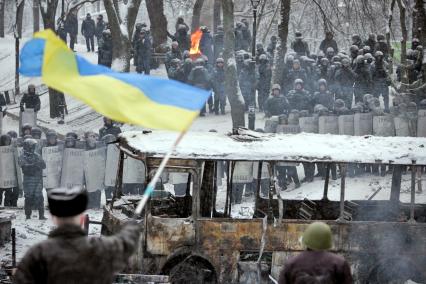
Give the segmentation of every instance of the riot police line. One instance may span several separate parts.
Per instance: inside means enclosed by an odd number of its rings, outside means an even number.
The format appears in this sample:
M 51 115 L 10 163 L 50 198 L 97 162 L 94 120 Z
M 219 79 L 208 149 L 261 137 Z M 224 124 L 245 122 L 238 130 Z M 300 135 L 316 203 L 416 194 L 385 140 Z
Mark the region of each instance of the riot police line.
M 99 130 L 99 134 L 92 132 L 86 132 L 83 137 L 79 137 L 75 132 L 66 133 L 65 139 L 60 140 L 56 132 L 52 130 L 47 131 L 44 136 L 40 128 L 26 124 L 22 127 L 22 135 L 18 135 L 14 130 L 0 136 L 0 193 L 5 195 L 5 206 L 16 207 L 19 196 L 23 194 L 25 198 L 25 203 L 33 201 L 26 198 L 42 200 L 42 189 L 48 190 L 59 187 L 73 188 L 77 186 L 84 188 L 88 191 L 89 199 L 89 208 L 99 208 L 101 203 L 101 195 L 104 190 L 106 199 L 111 199 L 115 185 L 118 167 L 119 153 L 118 147 L 114 143 L 120 130 L 109 119 L 105 119 L 105 126 Z M 123 186 L 123 194 L 142 194 L 145 175 L 144 163 L 126 156 L 124 163 Z M 46 164 L 41 167 L 42 173 L 38 181 L 37 175 L 32 172 L 25 172 L 27 164 L 30 170 L 37 171 L 37 166 L 31 169 L 31 162 L 40 158 Z M 33 182 L 28 182 L 30 176 Z M 30 217 L 31 213 L 26 216 Z

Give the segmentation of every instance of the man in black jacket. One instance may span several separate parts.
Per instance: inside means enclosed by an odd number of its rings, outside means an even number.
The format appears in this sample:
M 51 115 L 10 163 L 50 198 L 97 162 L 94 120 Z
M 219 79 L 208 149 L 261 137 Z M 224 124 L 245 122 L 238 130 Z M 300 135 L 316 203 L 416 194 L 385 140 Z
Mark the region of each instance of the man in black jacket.
M 35 86 L 31 84 L 28 87 L 28 92 L 24 94 L 21 100 L 20 105 L 20 109 L 23 113 L 26 108 L 33 109 L 34 109 L 34 112 L 38 112 L 40 110 L 41 104 L 40 98 L 38 96 L 35 91 Z
M 71 13 L 68 14 L 66 19 L 65 22 L 65 28 L 66 32 L 70 35 L 70 49 L 74 51 L 74 46 L 76 42 L 78 31 L 78 22 L 76 12 L 77 14 L 76 10 Z
M 25 283 L 78 283 L 82 284 L 89 283 L 93 284 L 100 283 L 113 283 L 114 274 L 124 269 L 129 258 L 137 248 L 140 231 L 138 224 L 126 224 L 117 235 L 106 237 L 94 237 L 88 238 L 80 225 L 88 200 L 87 193 L 79 188 L 71 189 L 52 189 L 48 194 L 49 208 L 54 224 L 58 227 L 51 232 L 48 239 L 32 247 L 26 254 L 18 265 L 13 282 L 18 284 Z
M 95 51 L 94 46 L 94 42 L 95 30 L 96 30 L 94 21 L 91 17 L 90 13 L 88 13 L 85 20 L 84 20 L 82 24 L 81 31 L 82 35 L 85 37 L 87 49 L 88 52 L 92 51 L 93 52 Z

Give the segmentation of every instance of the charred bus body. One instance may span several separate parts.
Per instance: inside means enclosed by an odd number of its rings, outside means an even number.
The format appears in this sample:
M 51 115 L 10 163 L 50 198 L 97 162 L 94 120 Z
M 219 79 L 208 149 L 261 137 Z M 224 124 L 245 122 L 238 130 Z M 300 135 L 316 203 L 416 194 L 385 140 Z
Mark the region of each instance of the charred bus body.
M 426 165 L 426 138 L 382 137 L 367 136 L 359 137 L 308 134 L 286 135 L 263 134 L 241 130 L 233 135 L 222 135 L 214 133 L 189 133 L 175 152 L 167 167 L 169 178 L 180 175 L 185 195 L 173 195 L 161 189 L 155 192 L 143 214 L 144 222 L 143 237 L 132 267 L 137 273 L 169 275 L 172 282 L 181 281 L 204 283 L 268 283 L 269 276 L 276 279 L 286 260 L 304 249 L 299 239 L 306 226 L 314 220 L 322 220 L 330 225 L 334 234 L 334 244 L 333 251 L 344 256 L 350 262 L 356 283 L 387 283 L 392 280 L 410 280 L 420 283 L 426 281 L 426 213 L 426 205 L 415 203 L 416 172 Z M 317 188 L 323 197 L 316 200 L 300 199 L 286 199 L 286 191 L 281 192 L 276 185 L 275 168 L 282 162 L 289 163 L 321 163 L 327 170 L 323 188 Z M 122 135 L 119 144 L 122 162 L 125 157 L 141 160 L 147 171 L 140 173 L 148 183 L 177 134 L 166 132 L 139 133 L 130 132 Z M 348 200 L 345 196 L 352 190 L 346 187 L 346 171 L 355 164 L 366 165 L 388 165 L 393 173 L 390 197 L 386 200 Z M 233 190 L 235 166 L 240 162 L 258 163 L 254 181 L 253 208 L 235 218 L 235 208 L 244 211 L 244 207 L 235 204 Z M 103 233 L 107 234 L 116 231 L 122 222 L 133 215 L 137 200 L 134 196 L 123 196 L 113 204 L 105 205 L 103 221 Z M 340 173 L 340 198 L 336 201 L 329 200 L 329 167 L 333 164 L 337 165 Z M 400 202 L 401 173 L 407 166 L 412 175 L 408 202 Z M 270 177 L 266 194 L 261 189 L 262 164 L 266 164 Z M 119 171 L 118 184 L 123 173 Z

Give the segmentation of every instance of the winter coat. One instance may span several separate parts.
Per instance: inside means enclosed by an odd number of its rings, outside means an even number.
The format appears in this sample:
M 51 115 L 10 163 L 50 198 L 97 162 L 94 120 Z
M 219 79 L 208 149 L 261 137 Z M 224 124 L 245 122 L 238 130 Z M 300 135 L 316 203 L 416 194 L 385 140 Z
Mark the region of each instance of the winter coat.
M 251 34 L 250 30 L 245 26 L 243 26 L 242 29 L 242 49 L 246 50 L 246 51 L 250 50 L 252 41 Z
M 371 72 L 368 65 L 357 65 L 354 70 L 355 74 L 356 74 L 355 83 L 355 90 L 359 92 L 360 93 L 366 94 L 371 92 L 371 88 L 372 82 Z
M 225 73 L 223 68 L 217 68 L 217 66 L 214 70 L 212 78 L 213 90 L 215 93 L 216 94 L 224 94 L 225 92 L 225 86 L 224 88 L 225 80 Z
M 326 52 L 327 48 L 331 47 L 335 50 L 334 51 L 336 55 L 338 52 L 338 48 L 337 43 L 334 39 L 324 39 L 321 43 L 319 48 L 324 54 L 328 53 Z
M 235 50 L 237 51 L 241 50 L 245 50 L 244 47 L 244 42 L 243 44 L 244 39 L 243 36 L 243 32 L 241 28 L 238 28 L 234 30 L 235 36 Z
M 297 91 L 299 90 L 291 90 L 288 95 L 288 99 L 290 107 L 291 110 L 295 109 L 300 111 L 303 110 L 310 110 L 310 112 L 313 108 L 311 101 L 312 100 L 308 92 L 305 90 Z
M 309 56 L 310 54 L 309 47 L 306 41 L 302 40 L 296 40 L 291 43 L 291 48 L 296 52 L 298 56 Z
M 386 42 L 382 41 L 378 41 L 380 42 L 376 42 L 374 49 L 374 51 L 380 51 L 384 54 L 384 58 L 387 58 L 389 54 L 389 48 Z
M 269 63 L 262 63 L 258 65 L 257 80 L 257 89 L 264 92 L 268 93 L 270 91 L 271 85 L 272 73 L 272 69 Z
M 168 70 L 168 78 L 174 80 L 182 82 L 186 82 L 186 78 L 185 73 L 182 67 L 170 66 Z
M 97 21 L 96 24 L 95 31 L 95 35 L 97 38 L 101 38 L 102 37 L 102 33 L 105 29 L 105 23 L 102 19 L 101 21 Z
M 210 33 L 211 32 L 203 32 L 203 34 L 200 41 L 200 52 L 208 58 L 208 63 L 211 65 L 213 65 L 214 60 L 213 47 L 213 39 Z
M 174 59 L 178 59 L 182 60 L 182 54 L 180 50 L 179 49 L 175 50 L 172 49 L 166 53 L 165 60 L 165 66 L 167 71 L 169 69 L 171 65 L 171 61 Z
M 136 43 L 136 47 L 137 59 L 138 60 L 137 65 L 141 67 L 146 65 L 147 63 L 149 67 L 149 63 L 151 59 L 151 46 L 152 48 L 151 40 L 149 36 L 144 37 L 146 38 L 139 38 Z
M 244 64 L 239 75 L 239 79 L 240 89 L 243 95 L 243 97 L 246 93 L 247 95 L 252 93 L 255 89 L 255 84 L 256 84 L 255 80 L 256 78 L 254 61 L 253 64 Z
M 305 283 L 317 283 L 340 284 L 349 284 L 353 283 L 350 267 L 347 261 L 342 257 L 332 253 L 324 251 L 304 251 L 295 257 L 288 260 L 280 274 L 278 284 Z
M 329 109 L 330 110 L 332 110 L 334 107 L 334 101 L 333 94 L 332 94 L 328 91 L 324 92 L 315 92 L 312 100 L 313 102 L 313 106 L 320 104 Z
M 211 84 L 210 77 L 206 68 L 202 66 L 195 66 L 191 71 L 188 77 L 188 83 L 192 85 L 203 89 L 208 90 L 211 88 Z
M 126 224 L 118 234 L 106 237 L 87 237 L 84 232 L 79 226 L 71 225 L 63 225 L 53 230 L 49 235 L 48 239 L 32 247 L 26 254 L 18 265 L 13 282 L 17 284 L 30 283 L 38 284 L 61 283 L 65 284 L 67 283 L 94 284 L 113 283 L 114 275 L 124 269 L 129 258 L 136 250 L 139 238 L 140 230 L 139 226 L 135 224 Z
M 341 86 L 339 87 L 352 88 L 355 80 L 356 75 L 352 69 L 343 67 L 336 71 L 335 78 L 334 78 L 336 82 Z
M 98 59 L 98 64 L 100 64 L 106 66 L 111 67 L 112 61 L 112 55 L 113 51 L 112 40 L 110 39 L 101 38 L 103 39 L 99 42 Z
M 23 153 L 18 160 L 18 165 L 22 168 L 23 178 L 23 187 L 25 198 L 31 199 L 36 202 L 42 200 L 43 200 L 42 190 L 43 190 L 43 171 L 46 167 L 45 163 L 39 154 L 35 153 Z
M 65 28 L 66 32 L 70 34 L 71 35 L 76 36 L 78 33 L 78 21 L 76 16 L 72 14 L 69 14 L 66 19 L 65 24 Z
M 371 69 L 372 79 L 375 86 L 379 86 L 386 87 L 390 85 L 390 79 L 388 73 L 384 64 L 382 63 L 384 62 L 379 63 L 377 61 L 376 63 L 372 65 Z
M 288 82 L 290 85 L 294 85 L 293 84 L 296 79 L 302 79 L 305 84 L 306 84 L 308 80 L 308 76 L 306 70 L 302 68 L 296 70 L 292 68 L 292 69 L 289 70 L 288 75 Z
M 120 127 L 115 126 L 111 126 L 109 127 L 105 126 L 99 129 L 99 134 L 100 138 L 102 138 L 107 135 L 110 134 L 115 136 L 116 138 L 122 132 L 120 128 Z
M 370 48 L 370 53 L 373 54 L 374 54 L 376 45 L 377 42 L 374 40 L 368 39 L 364 42 L 364 46 L 369 46 Z
M 25 108 L 34 109 L 35 113 L 39 111 L 41 106 L 41 102 L 39 96 L 35 94 L 31 95 L 27 93 L 25 93 L 22 98 L 20 104 L 21 110 L 25 105 Z
M 93 37 L 95 34 L 95 21 L 92 19 L 87 19 L 83 20 L 83 21 L 82 25 L 81 30 L 82 35 L 86 37 Z
M 191 39 L 190 37 L 185 30 L 184 30 L 177 32 L 175 35 L 175 39 L 178 43 L 179 44 L 179 48 L 182 53 L 186 50 L 188 50 L 189 51 L 191 47 Z
M 277 116 L 287 113 L 288 113 L 289 109 L 289 102 L 284 96 L 280 95 L 278 96 L 270 96 L 266 101 L 264 107 L 265 115 L 266 117 Z

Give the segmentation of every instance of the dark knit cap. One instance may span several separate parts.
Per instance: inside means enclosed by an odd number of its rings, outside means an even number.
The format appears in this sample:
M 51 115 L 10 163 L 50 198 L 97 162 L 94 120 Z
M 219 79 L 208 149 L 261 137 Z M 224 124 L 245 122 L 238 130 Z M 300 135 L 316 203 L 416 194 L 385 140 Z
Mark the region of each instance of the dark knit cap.
M 87 191 L 82 189 L 78 187 L 75 187 L 71 189 L 65 188 L 58 188 L 49 190 L 47 195 L 50 213 L 54 216 L 61 217 L 70 217 L 75 216 L 82 213 L 86 210 L 88 199 Z

